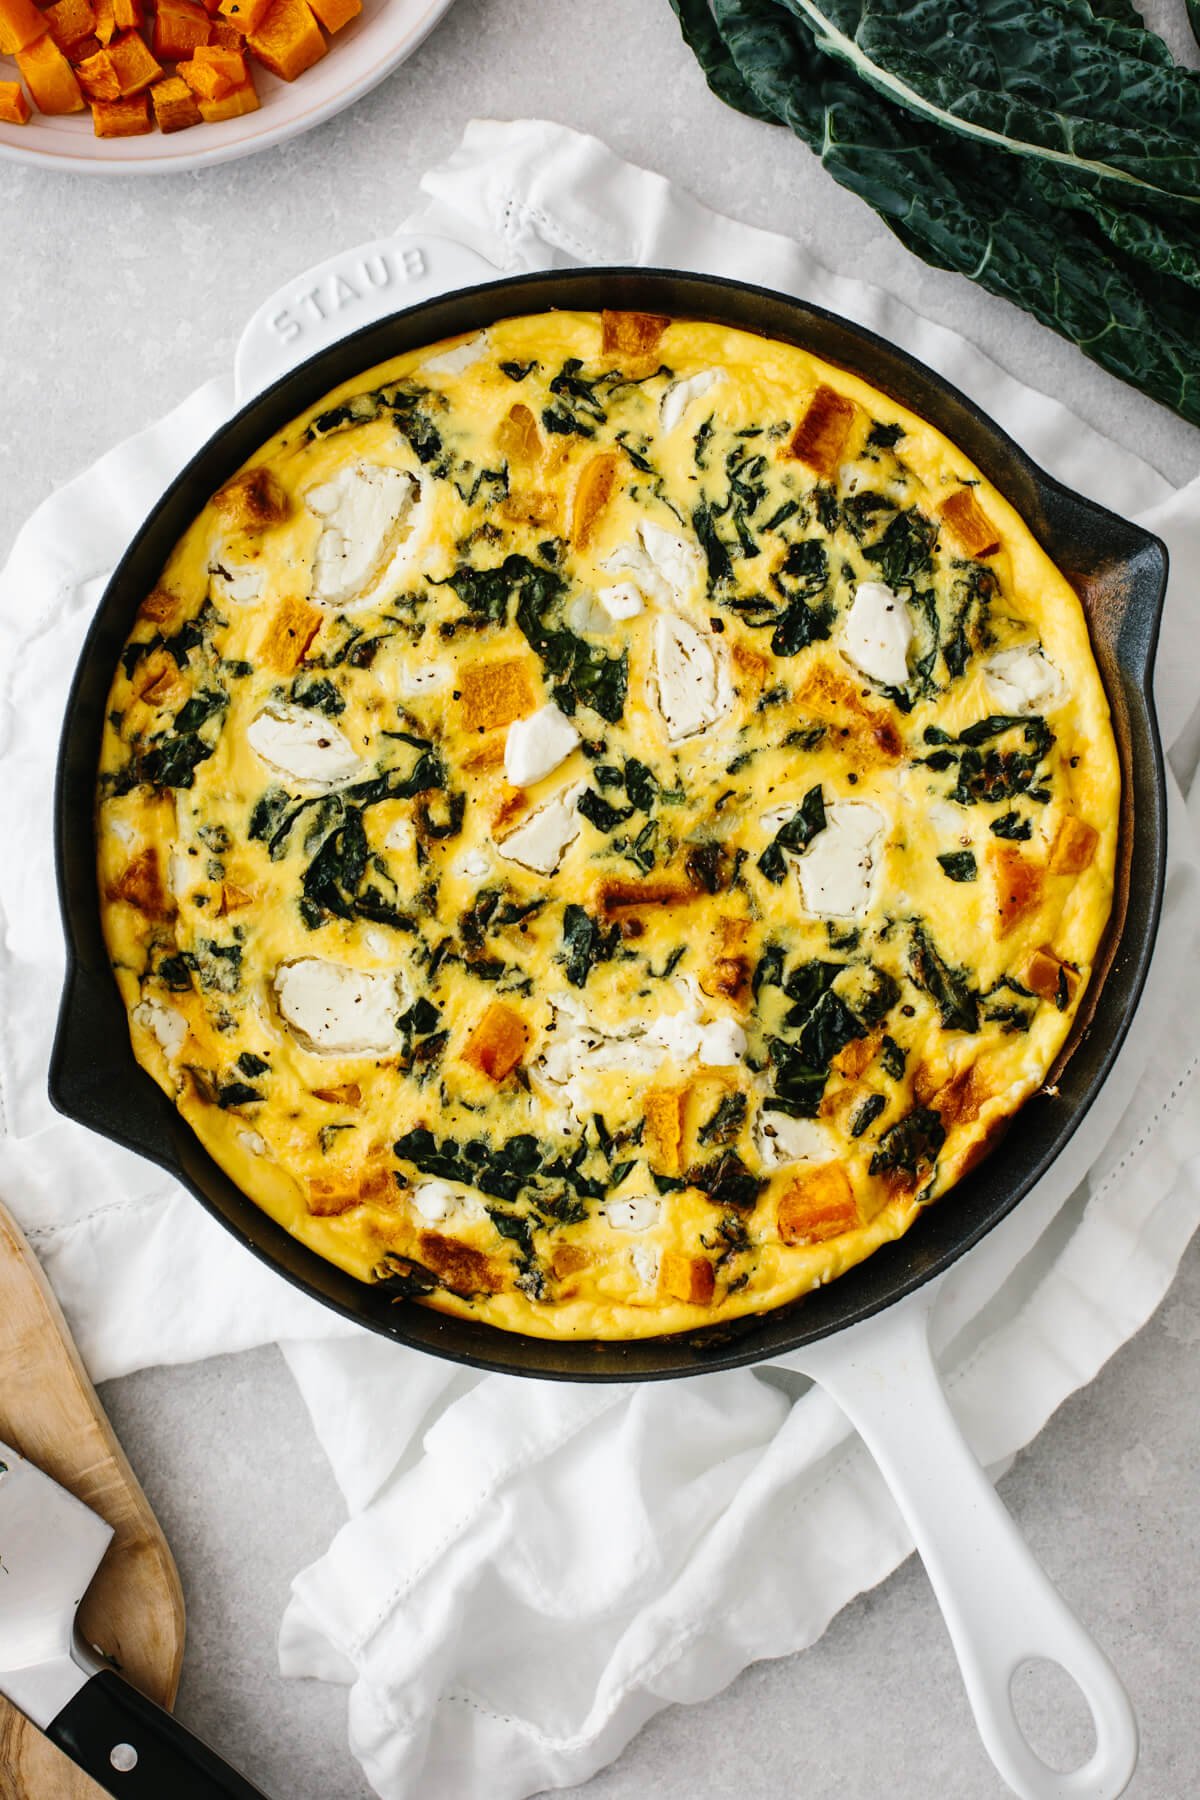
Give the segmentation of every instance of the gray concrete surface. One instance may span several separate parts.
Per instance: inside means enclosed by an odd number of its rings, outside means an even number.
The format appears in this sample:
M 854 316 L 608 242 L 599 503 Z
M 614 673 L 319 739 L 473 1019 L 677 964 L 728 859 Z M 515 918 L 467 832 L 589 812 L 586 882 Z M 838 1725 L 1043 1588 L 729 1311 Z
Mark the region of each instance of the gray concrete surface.
M 0 165 L 0 559 L 26 514 L 58 483 L 228 365 L 241 324 L 267 291 L 309 263 L 385 230 L 408 209 L 419 173 L 453 147 L 468 116 L 550 115 L 591 131 L 733 215 L 806 238 L 831 266 L 875 280 L 982 344 L 1000 361 L 1182 481 L 1200 468 L 1200 434 L 1107 377 L 1018 311 L 914 260 L 788 136 L 720 109 L 682 46 L 666 0 L 461 0 L 417 56 L 355 109 L 301 140 L 259 158 L 195 175 L 110 184 Z M 338 1495 L 281 1358 L 270 1350 L 190 1367 L 150 1371 L 108 1385 L 103 1396 L 175 1548 L 188 1600 L 191 1630 L 179 1711 L 281 1800 L 365 1800 L 370 1792 L 346 1751 L 342 1691 L 280 1680 L 274 1639 L 291 1575 L 325 1548 L 342 1515 Z M 1140 1709 L 1145 1741 L 1135 1800 L 1193 1800 L 1200 1792 L 1198 1576 L 1200 1255 L 1194 1247 L 1161 1311 L 1087 1390 L 1070 1401 L 1007 1477 L 1001 1489 L 1038 1554 L 1118 1662 Z M 703 1800 L 737 1793 L 738 1800 L 931 1800 L 991 1800 L 1003 1791 L 978 1745 L 942 1628 L 920 1569 L 913 1563 L 849 1608 L 805 1656 L 754 1667 L 708 1705 L 661 1714 L 614 1765 L 577 1792 L 591 1800 Z M 1075 1710 L 1052 1688 L 1028 1696 L 1030 1726 L 1046 1751 L 1066 1755 L 1084 1744 Z M 1145 9 L 1181 50 L 1187 43 L 1182 0 L 1159 0 Z

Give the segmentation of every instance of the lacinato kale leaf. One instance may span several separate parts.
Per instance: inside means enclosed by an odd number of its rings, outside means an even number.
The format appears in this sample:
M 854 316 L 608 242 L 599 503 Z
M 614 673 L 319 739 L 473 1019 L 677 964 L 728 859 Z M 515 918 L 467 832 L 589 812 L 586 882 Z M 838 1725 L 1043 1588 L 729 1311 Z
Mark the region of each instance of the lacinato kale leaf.
M 806 793 L 797 810 L 778 829 L 772 841 L 758 858 L 757 866 L 766 879 L 775 885 L 782 884 L 786 874 L 785 852 L 797 853 L 803 850 L 826 825 L 826 817 L 822 789 L 819 783 Z
M 930 1108 L 918 1106 L 883 1133 L 869 1166 L 871 1174 L 902 1172 L 915 1178 L 921 1176 L 932 1166 L 945 1140 L 946 1133 L 939 1114 Z
M 939 854 L 937 860 L 947 878 L 956 883 L 967 883 L 976 881 L 978 872 L 976 858 L 971 850 Z
M 914 922 L 910 929 L 909 952 L 909 967 L 913 979 L 936 1003 L 943 1028 L 973 1033 L 978 1030 L 978 994 L 970 987 L 967 972 L 953 967 L 941 957 L 923 925 Z
M 719 98 L 756 118 L 784 123 L 819 155 L 828 173 L 875 208 L 905 245 L 928 263 L 961 273 L 1026 309 L 1111 371 L 1200 424 L 1200 335 L 1194 330 L 1200 264 L 1200 74 L 1172 64 L 1170 53 L 1125 0 L 1043 0 L 1036 6 L 999 0 L 696 0 L 671 0 L 685 35 Z
M 562 953 L 567 980 L 575 987 L 585 987 L 590 972 L 597 963 L 611 958 L 620 940 L 620 927 L 614 924 L 607 933 L 595 919 L 580 905 L 571 903 L 564 907 Z

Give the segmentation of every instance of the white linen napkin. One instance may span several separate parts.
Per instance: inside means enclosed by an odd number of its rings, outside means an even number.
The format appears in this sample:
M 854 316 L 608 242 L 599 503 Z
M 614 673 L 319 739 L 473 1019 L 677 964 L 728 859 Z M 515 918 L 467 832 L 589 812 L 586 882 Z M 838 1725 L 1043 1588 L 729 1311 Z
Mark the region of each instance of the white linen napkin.
M 883 1578 L 911 1548 L 881 1479 L 833 1405 L 784 1366 L 632 1388 L 528 1383 L 445 1366 L 349 1327 L 255 1264 L 160 1172 L 54 1116 L 43 1092 L 61 964 L 47 843 L 52 756 L 69 672 L 105 573 L 165 483 L 232 407 L 231 384 L 215 382 L 51 499 L 26 527 L 0 580 L 0 834 L 29 853 L 0 862 L 0 1192 L 31 1231 L 95 1376 L 280 1339 L 351 1514 L 324 1558 L 298 1576 L 280 1635 L 284 1671 L 348 1683 L 351 1744 L 380 1795 L 506 1800 L 588 1777 L 667 1701 L 705 1698 L 751 1660 L 803 1648 L 853 1594 Z M 1174 770 L 1168 899 L 1148 995 L 1104 1094 L 1052 1173 L 950 1276 L 934 1324 L 956 1413 L 989 1466 L 1009 1458 L 1147 1317 L 1164 1293 L 1200 1214 L 1200 790 L 1194 785 L 1200 672 L 1191 648 L 1200 618 L 1200 482 L 1182 490 L 996 366 L 975 347 L 863 283 L 830 273 L 796 243 L 715 216 L 659 178 L 623 163 L 597 141 L 547 123 L 472 124 L 455 156 L 425 179 L 426 202 L 412 225 L 469 243 L 504 271 L 581 262 L 637 262 L 739 275 L 814 299 L 905 345 L 973 395 L 1054 475 L 1164 535 L 1174 563 L 1156 691 Z

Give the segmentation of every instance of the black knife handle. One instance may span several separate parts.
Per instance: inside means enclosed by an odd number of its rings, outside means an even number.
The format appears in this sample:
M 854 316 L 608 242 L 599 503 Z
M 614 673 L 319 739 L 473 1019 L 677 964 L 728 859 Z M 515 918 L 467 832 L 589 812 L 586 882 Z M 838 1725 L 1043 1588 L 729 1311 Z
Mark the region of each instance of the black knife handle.
M 176 1720 L 107 1668 L 92 1676 L 47 1728 L 46 1736 L 116 1800 L 257 1800 L 266 1800 L 265 1796 Z

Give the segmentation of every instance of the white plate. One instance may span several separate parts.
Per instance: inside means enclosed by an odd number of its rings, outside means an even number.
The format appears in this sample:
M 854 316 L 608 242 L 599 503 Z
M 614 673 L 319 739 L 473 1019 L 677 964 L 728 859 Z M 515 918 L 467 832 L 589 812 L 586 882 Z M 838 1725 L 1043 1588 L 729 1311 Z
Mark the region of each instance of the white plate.
M 252 154 L 314 127 L 360 98 L 417 48 L 451 4 L 453 0 L 364 0 L 363 13 L 330 39 L 326 57 L 290 84 L 277 79 L 251 57 L 260 110 L 221 123 L 203 124 L 167 136 L 158 131 L 129 139 L 97 139 L 89 111 L 60 118 L 35 113 L 27 126 L 0 124 L 0 157 L 81 173 L 135 174 L 180 172 Z M 0 55 L 0 79 L 16 78 L 15 62 Z

